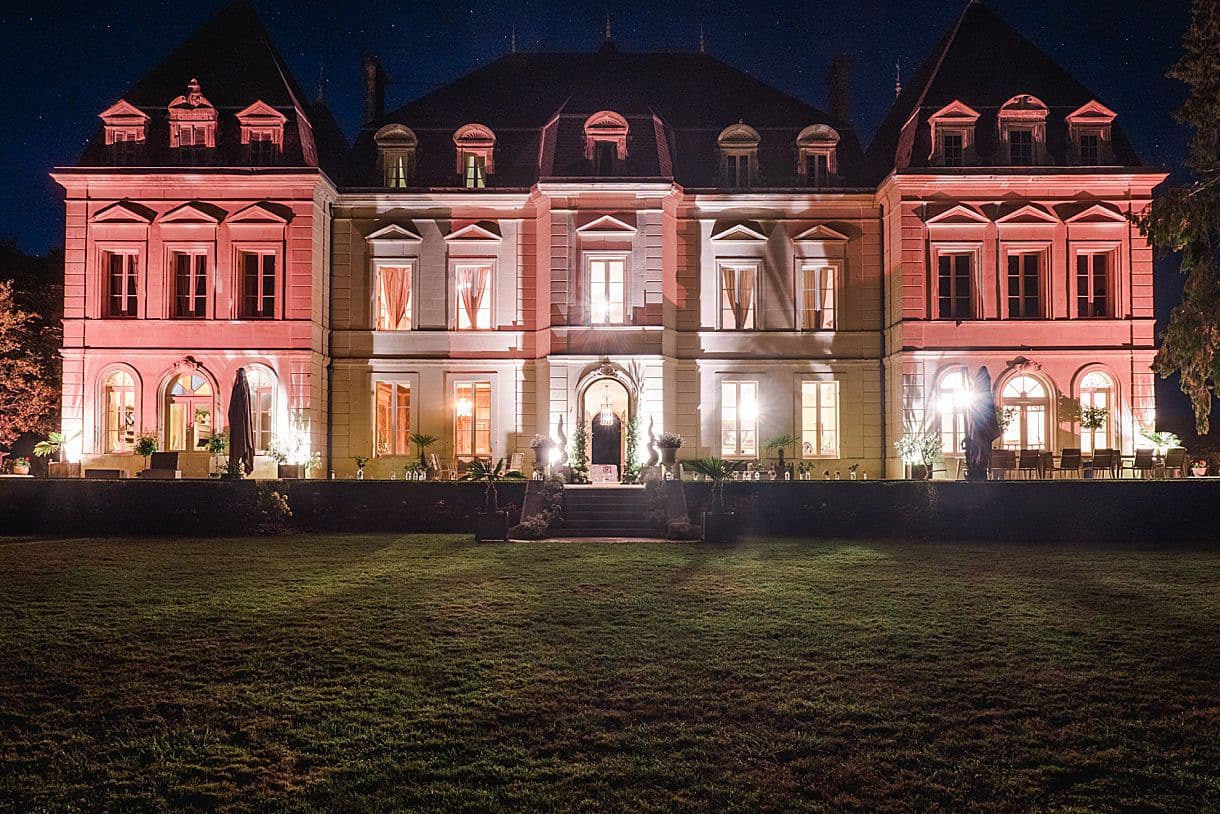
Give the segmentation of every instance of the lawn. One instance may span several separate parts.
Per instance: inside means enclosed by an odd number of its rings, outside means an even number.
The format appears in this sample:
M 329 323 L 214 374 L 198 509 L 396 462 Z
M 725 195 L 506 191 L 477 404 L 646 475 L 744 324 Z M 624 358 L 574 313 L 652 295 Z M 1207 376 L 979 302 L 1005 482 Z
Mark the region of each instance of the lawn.
M 0 811 L 670 811 L 1220 810 L 1220 551 L 752 540 L 727 550 L 682 544 L 545 543 L 481 546 L 453 537 L 317 536 L 206 541 L 8 541 L 0 543 Z

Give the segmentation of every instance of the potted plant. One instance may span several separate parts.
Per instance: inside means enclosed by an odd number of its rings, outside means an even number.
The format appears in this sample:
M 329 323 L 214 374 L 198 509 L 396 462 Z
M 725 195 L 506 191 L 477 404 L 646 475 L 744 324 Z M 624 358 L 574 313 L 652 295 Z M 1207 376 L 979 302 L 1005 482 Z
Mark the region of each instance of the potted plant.
M 301 479 L 307 477 L 309 471 L 321 465 L 321 453 L 308 453 L 303 435 L 297 435 L 295 440 L 286 442 L 272 435 L 267 454 L 277 463 L 277 476 L 281 479 Z
M 357 467 L 357 480 L 364 480 L 364 470 L 369 460 L 368 457 L 357 455 L 353 459 Z
M 154 434 L 148 433 L 137 435 L 133 449 L 136 454 L 145 457 L 145 468 L 148 469 L 151 455 L 159 450 L 159 446 L 158 437 Z
M 544 471 L 550 462 L 551 452 L 556 444 L 547 436 L 541 434 L 537 434 L 531 439 L 530 446 L 535 455 L 535 469 Z
M 932 479 L 934 464 L 941 456 L 941 439 L 937 433 L 907 432 L 898 440 L 893 443 L 901 458 L 910 468 L 911 479 Z
M 1199 477 L 1205 477 L 1208 473 L 1208 461 L 1204 458 L 1196 458 L 1192 463 L 1190 471 L 1192 476 Z
M 227 459 L 222 459 L 218 469 L 219 478 L 223 480 L 240 480 L 246 475 L 243 461 L 230 461 Z
M 675 463 L 677 450 L 683 446 L 684 440 L 682 436 L 676 433 L 668 432 L 662 432 L 656 441 L 656 445 L 660 452 L 661 463 L 666 464 L 670 464 Z
M 19 457 L 12 460 L 11 471 L 13 475 L 29 475 L 30 471 L 30 460 L 26 457 Z
M 426 478 L 427 472 L 426 466 L 422 465 L 414 460 L 404 465 L 404 480 L 418 481 Z
M 226 434 L 222 433 L 218 433 L 211 436 L 207 441 L 205 449 L 212 456 L 211 465 L 213 469 L 213 474 L 220 477 L 226 470 L 223 457 L 228 451 L 228 443 Z
M 1178 436 L 1171 432 L 1150 430 L 1152 429 L 1143 428 L 1139 431 L 1141 436 L 1148 440 L 1153 447 L 1158 457 L 1163 457 L 1169 449 L 1180 446 L 1180 440 Z
M 770 438 L 765 444 L 765 450 L 769 451 L 775 451 L 777 455 L 777 461 L 773 471 L 775 480 L 781 480 L 790 475 L 791 465 L 785 463 L 785 455 L 787 447 L 796 444 L 799 439 L 793 434 L 786 434 Z
M 426 458 L 426 450 L 437 442 L 437 437 L 427 434 L 417 432 L 410 435 L 410 441 L 417 445 L 418 459 L 419 466 L 425 471 L 429 470 Z
M 710 510 L 702 513 L 703 541 L 710 543 L 732 543 L 736 541 L 738 533 L 735 514 L 725 510 L 723 498 L 723 484 L 740 466 L 740 462 L 728 461 L 715 457 L 708 457 L 684 463 L 684 469 L 688 469 L 699 474 L 712 482 L 712 500 Z
M 508 540 L 509 518 L 508 512 L 499 509 L 496 484 L 505 480 L 523 480 L 524 476 L 520 471 L 506 469 L 503 457 L 493 466 L 487 461 L 477 458 L 470 462 L 466 472 L 459 480 L 487 483 L 484 510 L 476 514 L 476 542 Z
M 61 432 L 49 432 L 47 439 L 36 444 L 33 449 L 33 454 L 38 457 L 50 457 L 54 459 L 48 462 L 48 476 L 53 478 L 68 477 L 78 477 L 80 473 L 80 463 L 63 462 L 62 457 L 63 448 L 67 442 L 76 439 L 82 434 L 78 431 L 67 439 Z

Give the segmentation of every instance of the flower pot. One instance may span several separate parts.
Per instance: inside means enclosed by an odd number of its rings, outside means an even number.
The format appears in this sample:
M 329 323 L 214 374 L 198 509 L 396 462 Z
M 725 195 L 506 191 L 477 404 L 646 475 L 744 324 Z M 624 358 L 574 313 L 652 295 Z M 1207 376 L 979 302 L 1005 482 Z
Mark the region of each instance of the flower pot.
M 705 543 L 722 544 L 731 544 L 736 542 L 738 534 L 737 521 L 734 512 L 702 512 L 702 538 Z
M 48 477 L 53 478 L 77 478 L 81 477 L 81 465 L 79 462 L 75 463 L 61 462 L 50 462 L 48 465 Z
M 917 480 L 927 480 L 931 479 L 931 468 L 921 464 L 912 464 L 910 467 L 910 479 Z
M 1192 476 L 1199 477 L 1203 477 L 1207 475 L 1208 471 L 1208 466 L 1192 466 L 1190 471 L 1191 471 Z
M 30 464 L 20 464 L 14 463 L 12 467 L 12 474 L 17 475 L 28 475 L 30 472 Z
M 476 523 L 475 538 L 476 542 L 508 542 L 509 516 L 507 511 L 499 511 L 495 512 L 476 512 Z
M 277 464 L 277 474 L 280 479 L 304 479 L 304 466 L 295 464 Z
M 550 454 L 553 447 L 549 445 L 544 445 L 534 448 L 535 458 L 535 469 L 540 470 L 544 469 L 549 464 Z
M 677 447 L 658 447 L 661 463 L 666 464 L 676 463 Z

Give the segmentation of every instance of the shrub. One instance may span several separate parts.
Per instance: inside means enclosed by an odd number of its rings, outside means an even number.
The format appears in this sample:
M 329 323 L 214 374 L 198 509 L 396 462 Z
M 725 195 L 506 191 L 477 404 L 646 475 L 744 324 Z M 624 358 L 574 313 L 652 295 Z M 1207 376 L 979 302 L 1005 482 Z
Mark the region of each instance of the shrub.
M 510 530 L 510 536 L 517 539 L 539 540 L 546 537 L 551 523 L 544 514 L 524 520 Z
M 256 530 L 261 534 L 284 534 L 290 530 L 288 521 L 293 515 L 286 495 L 273 489 L 270 485 L 259 484 L 256 488 L 256 501 L 255 505 L 256 519 Z

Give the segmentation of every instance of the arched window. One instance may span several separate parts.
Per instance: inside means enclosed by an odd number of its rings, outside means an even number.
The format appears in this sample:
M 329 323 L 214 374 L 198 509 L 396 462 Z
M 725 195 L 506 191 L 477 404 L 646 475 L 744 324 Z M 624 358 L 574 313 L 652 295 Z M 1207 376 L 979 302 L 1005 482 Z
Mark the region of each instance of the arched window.
M 275 433 L 276 379 L 269 369 L 261 366 L 250 366 L 245 369 L 250 393 L 253 429 L 254 447 L 257 453 L 263 454 L 269 449 L 271 438 Z
M 1083 453 L 1090 453 L 1097 449 L 1112 448 L 1116 446 L 1113 434 L 1114 423 L 1112 418 L 1116 401 L 1114 397 L 1114 384 L 1109 376 L 1099 371 L 1091 371 L 1082 378 L 1079 387 L 1080 392 L 1079 399 L 1081 410 L 1080 422 L 1081 426 L 1081 448 Z
M 616 174 L 620 162 L 627 158 L 627 140 L 629 129 L 627 121 L 620 115 L 612 111 L 604 110 L 590 116 L 584 123 L 585 143 L 585 157 L 593 162 L 593 174 L 597 176 L 612 176 Z
M 131 450 L 137 431 L 138 399 L 136 384 L 132 375 L 125 370 L 116 370 L 106 375 L 102 385 L 101 397 L 102 403 L 102 453 L 123 453 Z
M 1010 419 L 1003 433 L 1003 445 L 1012 449 L 1047 449 L 1047 428 L 1049 417 L 1049 398 L 1046 387 L 1042 382 L 1030 375 L 1020 374 L 1010 379 L 1004 386 L 1001 395 L 1001 408 L 1010 414 Z
M 757 131 L 748 125 L 740 122 L 724 129 L 720 134 L 717 141 L 721 154 L 721 186 L 731 188 L 749 188 L 758 178 L 758 153 L 760 137 Z
M 838 172 L 836 148 L 841 136 L 832 128 L 822 123 L 804 128 L 797 138 L 797 175 L 803 179 L 806 186 L 815 187 L 825 187 L 831 185 L 832 179 Z
M 483 189 L 486 185 L 486 177 L 494 173 L 494 149 L 496 138 L 491 129 L 481 124 L 469 124 L 457 129 L 453 138 L 456 149 L 456 171 L 462 179 L 462 185 L 468 189 Z
M 947 456 L 963 454 L 962 442 L 965 438 L 967 411 L 970 400 L 970 383 L 963 368 L 948 373 L 942 377 L 937 388 L 936 408 L 940 418 L 940 428 L 942 444 L 942 453 Z
M 165 392 L 165 449 L 172 451 L 194 451 L 205 446 L 213 431 L 214 426 L 215 402 L 212 387 L 205 377 L 199 374 L 187 373 L 173 376 Z
M 1027 93 L 1012 98 L 1001 107 L 999 114 L 999 126 L 1001 142 L 1008 145 L 1008 163 L 1013 166 L 1033 166 L 1045 163 L 1046 121 L 1049 109 L 1042 101 Z
M 388 124 L 377 131 L 374 138 L 378 151 L 378 159 L 383 185 L 390 188 L 407 188 L 415 182 L 415 157 L 418 139 L 411 129 L 401 124 Z

